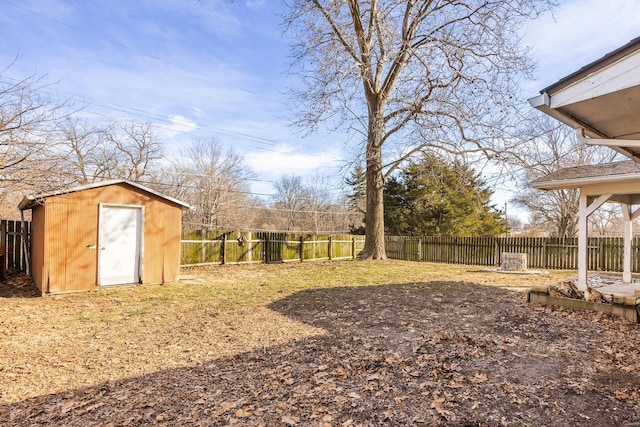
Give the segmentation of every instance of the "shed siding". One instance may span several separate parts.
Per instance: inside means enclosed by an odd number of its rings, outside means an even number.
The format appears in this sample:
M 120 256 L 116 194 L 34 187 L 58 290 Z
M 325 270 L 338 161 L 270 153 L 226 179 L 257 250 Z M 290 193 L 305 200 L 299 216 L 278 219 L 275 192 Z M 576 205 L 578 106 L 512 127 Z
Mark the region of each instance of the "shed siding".
M 181 207 L 155 195 L 139 191 L 122 183 L 54 196 L 47 198 L 45 205 L 47 218 L 45 231 L 44 256 L 50 263 L 48 280 L 50 292 L 85 290 L 95 288 L 97 283 L 99 204 L 144 205 L 143 234 L 143 267 L 141 279 L 143 283 L 157 283 L 179 279 L 179 264 Z M 177 238 L 168 241 L 166 237 L 175 237 L 178 228 Z M 168 264 L 177 264 L 168 269 L 164 265 Z M 174 261 L 168 261 L 173 255 Z
M 36 285 L 41 292 L 46 292 L 43 286 L 43 277 L 46 277 L 46 271 L 44 267 L 44 234 L 43 232 L 45 228 L 45 210 L 43 206 L 37 206 L 32 212 L 31 257 L 32 276 Z
M 164 224 L 165 222 L 164 237 L 163 281 L 172 281 L 178 279 L 180 270 L 181 230 L 181 216 L 182 212 L 180 210 L 172 209 L 167 205 L 164 210 Z
M 48 275 L 45 279 L 45 286 L 48 292 L 55 292 L 68 290 L 66 284 L 66 263 L 67 253 L 66 249 L 67 245 L 65 239 L 68 234 L 67 225 L 67 203 L 59 203 L 64 200 L 56 200 L 52 199 L 45 202 L 46 217 L 45 236 L 45 263 L 48 264 Z

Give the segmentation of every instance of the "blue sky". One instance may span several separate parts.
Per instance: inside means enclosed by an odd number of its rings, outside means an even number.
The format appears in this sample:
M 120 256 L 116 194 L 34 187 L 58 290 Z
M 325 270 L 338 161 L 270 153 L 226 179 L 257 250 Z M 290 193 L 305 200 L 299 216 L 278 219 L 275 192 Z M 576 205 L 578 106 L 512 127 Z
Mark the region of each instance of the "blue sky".
M 287 72 L 288 41 L 281 33 L 278 0 L 111 0 L 95 1 L 73 0 L 0 0 L 0 68 L 4 69 L 18 55 L 20 60 L 1 74 L 0 78 L 21 79 L 37 73 L 50 83 L 51 93 L 87 107 L 80 113 L 90 119 L 116 120 L 133 118 L 158 124 L 167 154 L 176 153 L 196 137 L 213 137 L 242 154 L 260 181 L 253 183 L 253 191 L 272 194 L 271 182 L 283 174 L 336 177 L 350 156 L 351 147 L 343 133 L 331 133 L 328 128 L 304 138 L 289 126 L 293 115 L 287 108 L 286 88 L 297 83 Z M 525 83 L 523 94 L 533 97 L 539 90 L 640 35 L 637 27 L 640 5 L 637 0 L 569 0 L 554 13 L 532 22 L 523 35 L 523 42 L 530 47 L 539 64 L 534 81 Z M 510 198 L 509 192 L 499 190 L 494 199 L 500 205 Z

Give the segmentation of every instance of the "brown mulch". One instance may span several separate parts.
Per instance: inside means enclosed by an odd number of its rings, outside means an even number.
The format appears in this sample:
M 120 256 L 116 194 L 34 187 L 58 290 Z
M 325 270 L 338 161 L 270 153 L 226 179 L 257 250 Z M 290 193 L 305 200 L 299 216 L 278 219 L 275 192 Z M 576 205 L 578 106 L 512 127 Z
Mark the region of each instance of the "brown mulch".
M 436 282 L 302 291 L 273 303 L 269 308 L 284 317 L 326 331 L 322 334 L 187 366 L 170 367 L 143 374 L 0 404 L 0 424 L 22 426 L 57 425 L 73 426 L 182 425 L 314 426 L 443 425 L 476 426 L 513 425 L 637 425 L 640 421 L 640 340 L 638 325 L 619 317 L 525 304 L 523 293 L 459 282 Z M 259 332 L 265 325 L 255 322 L 251 327 Z M 35 331 L 43 325 L 32 325 Z
M 5 280 L 0 281 L 0 298 L 25 298 L 40 297 L 41 293 L 33 283 L 30 277 L 18 272 L 10 270 L 5 272 Z

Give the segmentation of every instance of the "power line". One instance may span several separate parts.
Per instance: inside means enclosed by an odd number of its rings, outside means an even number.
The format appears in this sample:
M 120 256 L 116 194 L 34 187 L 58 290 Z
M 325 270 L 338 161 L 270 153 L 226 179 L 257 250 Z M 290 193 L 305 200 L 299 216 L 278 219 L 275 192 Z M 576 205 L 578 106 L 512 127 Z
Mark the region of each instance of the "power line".
M 83 101 L 87 105 L 93 105 L 107 109 L 124 113 L 137 115 L 146 119 L 163 122 L 169 124 L 186 127 L 173 121 L 170 116 L 163 114 L 151 112 L 140 108 L 104 101 L 87 96 L 75 94 L 63 91 L 41 88 L 34 88 L 35 91 L 51 96 L 55 93 L 60 93 L 71 97 L 91 100 L 91 102 Z M 273 139 L 261 137 L 241 132 L 231 131 L 226 129 L 213 127 L 207 124 L 189 121 L 201 129 L 210 130 L 215 133 L 231 136 L 238 136 L 249 139 L 256 143 L 269 147 L 276 147 L 279 141 Z M 21 80 L 4 75 L 0 75 L 0 80 L 10 83 L 19 83 Z M 155 126 L 163 130 L 187 134 L 189 130 L 183 130 L 172 128 L 163 127 L 156 124 Z M 277 150 L 273 150 L 262 147 L 252 147 L 254 148 L 277 152 Z M 104 114 L 94 111 L 88 111 L 94 114 L 104 116 Z
M 134 48 L 125 44 L 111 39 L 106 40 L 112 44 L 123 48 L 173 67 L 195 74 L 202 78 L 236 89 L 252 94 L 257 95 L 259 94 L 252 90 L 235 85 L 216 79 L 212 79 L 210 76 L 198 73 L 193 73 L 193 71 L 181 66 L 175 64 L 163 58 L 140 49 Z M 83 34 L 88 34 L 87 32 L 75 26 L 33 10 L 13 3 L 6 0 L 0 0 L 0 2 L 32 14 L 44 19 L 67 27 Z
M 170 183 L 141 180 L 137 180 L 133 182 L 149 186 L 160 186 L 190 189 L 201 190 L 202 188 L 195 185 L 183 185 L 175 183 Z M 271 193 L 263 193 L 240 190 L 235 190 L 223 188 L 217 188 L 213 191 L 224 193 L 245 195 L 252 196 L 258 196 L 275 198 L 279 195 Z M 318 199 L 310 196 L 298 196 L 297 198 L 304 200 L 315 200 Z M 334 196 L 346 195 L 344 192 L 328 192 L 327 195 Z M 273 181 L 253 179 L 250 181 L 273 183 Z M 207 177 L 207 175 L 195 175 L 200 176 Z M 163 173 L 173 173 L 169 172 L 163 171 Z M 240 181 L 248 180 L 250 179 L 243 179 Z
M 59 91 L 60 93 L 68 95 L 75 99 L 80 99 L 87 105 L 93 105 L 119 112 L 138 115 L 153 120 L 160 120 L 166 123 L 174 124 L 170 116 L 151 112 L 141 108 L 109 102 L 92 97 Z M 160 57 L 113 40 L 109 39 L 108 41 L 113 44 L 161 62 L 172 67 L 194 74 L 205 79 L 218 83 L 252 94 L 259 95 L 254 91 L 216 79 L 212 79 L 210 76 L 194 72 Z M 208 129 L 216 133 L 231 136 L 238 136 L 249 139 L 258 144 L 270 147 L 276 146 L 280 141 L 268 138 L 261 137 L 247 133 L 227 130 L 220 128 L 216 128 L 206 124 L 195 122 L 191 122 L 199 128 Z M 0 0 L 0 2 L 10 6 L 32 14 L 46 20 L 62 25 L 79 32 L 86 33 L 85 31 L 75 26 L 20 5 L 11 2 L 6 0 Z M 174 129 L 166 129 L 175 132 L 186 133 L 189 131 L 182 131 Z M 39 88 L 39 91 L 47 93 L 43 88 Z M 11 79 L 5 76 L 0 76 L 6 79 Z M 11 80 L 18 81 L 16 78 Z

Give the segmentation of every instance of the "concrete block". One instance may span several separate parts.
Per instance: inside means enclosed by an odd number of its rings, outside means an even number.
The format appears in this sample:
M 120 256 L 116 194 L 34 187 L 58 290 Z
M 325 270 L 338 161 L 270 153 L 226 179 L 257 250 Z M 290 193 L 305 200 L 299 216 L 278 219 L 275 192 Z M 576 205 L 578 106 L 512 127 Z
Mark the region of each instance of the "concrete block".
M 522 271 L 527 270 L 528 266 L 527 253 L 519 253 L 503 252 L 501 255 L 501 269 L 505 271 Z

